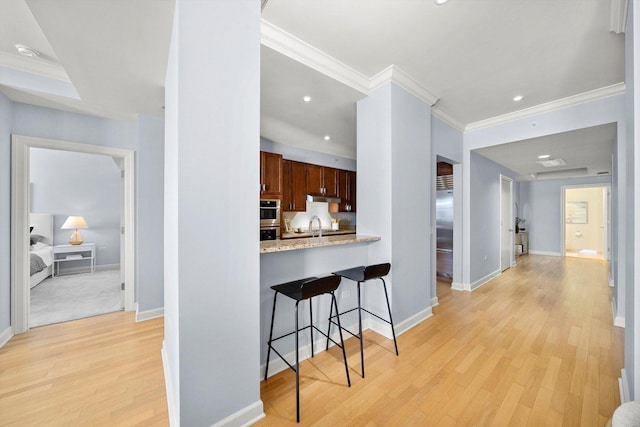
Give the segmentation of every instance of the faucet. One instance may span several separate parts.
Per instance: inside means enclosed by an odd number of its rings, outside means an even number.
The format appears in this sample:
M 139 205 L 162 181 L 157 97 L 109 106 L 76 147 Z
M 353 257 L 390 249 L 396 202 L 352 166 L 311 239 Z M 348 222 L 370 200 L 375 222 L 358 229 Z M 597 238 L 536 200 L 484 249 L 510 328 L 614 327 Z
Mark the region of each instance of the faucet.
M 312 228 L 313 221 L 317 219 L 318 223 L 319 238 L 320 237 L 322 237 L 322 226 L 320 218 L 317 216 L 315 215 L 311 217 L 309 224 L 309 231 L 312 235 L 313 238 L 315 235 Z

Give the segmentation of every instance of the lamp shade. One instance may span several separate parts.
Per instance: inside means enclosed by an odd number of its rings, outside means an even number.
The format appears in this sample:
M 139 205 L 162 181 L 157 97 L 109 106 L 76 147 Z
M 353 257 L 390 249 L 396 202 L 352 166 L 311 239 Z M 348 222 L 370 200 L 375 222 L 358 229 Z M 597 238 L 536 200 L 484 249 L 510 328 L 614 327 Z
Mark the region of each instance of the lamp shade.
M 83 239 L 78 229 L 84 229 L 89 228 L 85 220 L 82 216 L 69 216 L 60 229 L 74 229 L 74 231 L 70 237 L 69 242 L 72 245 L 80 245 L 83 243 Z
M 69 216 L 62 226 L 61 229 L 86 229 L 89 227 L 88 226 L 85 220 L 82 216 Z

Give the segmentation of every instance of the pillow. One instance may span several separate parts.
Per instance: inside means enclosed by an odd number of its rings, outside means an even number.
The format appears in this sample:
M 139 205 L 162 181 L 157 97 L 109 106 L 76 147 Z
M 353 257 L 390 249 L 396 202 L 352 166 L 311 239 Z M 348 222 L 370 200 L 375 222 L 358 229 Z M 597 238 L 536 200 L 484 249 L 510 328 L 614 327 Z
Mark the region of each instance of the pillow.
M 30 248 L 33 252 L 33 250 L 37 250 L 49 246 L 42 242 L 38 242 L 32 245 L 31 246 Z
M 32 234 L 30 236 L 30 245 L 33 245 L 45 239 L 45 237 L 40 235 Z

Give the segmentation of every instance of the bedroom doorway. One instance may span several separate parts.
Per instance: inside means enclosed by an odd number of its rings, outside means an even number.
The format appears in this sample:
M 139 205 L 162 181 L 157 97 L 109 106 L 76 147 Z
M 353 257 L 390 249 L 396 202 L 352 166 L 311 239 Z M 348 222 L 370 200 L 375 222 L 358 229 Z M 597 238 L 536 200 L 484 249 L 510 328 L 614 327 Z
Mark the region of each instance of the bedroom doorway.
M 500 267 L 501 271 L 505 271 L 512 266 L 513 254 L 514 249 L 513 238 L 514 229 L 512 208 L 513 204 L 513 180 L 501 174 L 500 179 L 500 230 Z
M 565 256 L 602 260 L 610 260 L 610 191 L 607 185 L 599 186 L 572 186 L 563 187 L 564 235 L 564 248 L 563 252 Z
M 124 249 L 123 255 L 124 263 L 120 265 L 125 279 L 124 302 L 125 311 L 135 310 L 134 299 L 135 232 L 133 207 L 134 203 L 134 172 L 133 151 L 123 149 L 17 135 L 12 135 L 12 179 L 11 210 L 12 214 L 11 263 L 12 267 L 11 282 L 11 321 L 15 334 L 26 332 L 29 328 L 29 311 L 30 303 L 29 280 L 29 200 L 31 190 L 29 184 L 29 148 L 40 148 L 108 156 L 119 160 L 122 165 L 122 176 L 123 196 L 122 211 L 123 221 L 121 241 Z

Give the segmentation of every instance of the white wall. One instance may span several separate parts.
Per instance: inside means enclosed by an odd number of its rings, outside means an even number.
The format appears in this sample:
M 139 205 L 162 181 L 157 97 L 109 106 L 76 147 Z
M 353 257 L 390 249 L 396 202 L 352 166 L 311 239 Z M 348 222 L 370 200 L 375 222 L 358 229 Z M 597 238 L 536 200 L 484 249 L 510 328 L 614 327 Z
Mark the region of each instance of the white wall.
M 10 227 L 11 199 L 10 195 L 11 181 L 11 138 L 10 136 L 13 118 L 13 104 L 6 96 L 0 93 L 0 346 L 2 343 L 2 334 L 9 330 L 10 326 L 10 304 L 11 300 L 10 295 L 11 280 L 10 271 L 10 238 L 11 232 Z
M 163 264 L 164 258 L 163 249 L 164 239 L 163 235 L 164 207 L 164 120 L 144 115 L 139 115 L 139 145 L 136 155 L 137 169 L 136 196 L 136 218 L 145 218 L 136 224 L 137 241 L 136 250 L 136 262 L 138 299 L 138 312 L 144 312 L 164 307 L 164 273 Z
M 356 160 L 347 158 L 309 150 L 302 148 L 283 144 L 263 138 L 260 138 L 260 150 L 280 154 L 286 159 L 291 160 L 334 168 L 355 171 L 356 169 Z
M 79 230 L 85 243 L 96 243 L 96 265 L 118 265 L 120 261 L 120 169 L 111 157 L 99 155 L 35 148 L 30 148 L 30 160 L 31 212 L 40 213 L 51 213 L 54 217 L 54 244 L 68 244 L 69 238 L 73 230 L 62 230 L 61 227 L 69 216 L 83 216 L 87 222 L 89 229 Z M 60 268 L 70 268 L 88 265 L 80 262 L 67 265 Z
M 211 2 L 196 0 L 177 0 L 166 85 L 165 196 L 165 296 L 177 299 L 177 304 L 168 301 L 165 319 L 165 362 L 167 367 L 169 403 L 180 405 L 171 409 L 174 420 L 185 426 L 205 426 L 222 421 L 234 425 L 248 424 L 263 415 L 259 383 L 260 347 L 260 279 L 259 236 L 256 232 L 259 194 L 260 50 L 260 3 L 254 0 L 222 0 Z
M 534 253 L 558 256 L 562 255 L 562 241 L 564 237 L 562 233 L 562 190 L 562 186 L 592 185 L 609 184 L 612 178 L 608 176 L 591 177 L 557 180 L 546 180 L 523 182 L 519 183 L 519 195 L 518 200 L 521 218 L 526 219 L 525 227 L 529 234 L 529 250 Z
M 431 124 L 430 107 L 391 82 L 374 91 L 366 98 L 358 102 L 357 110 L 358 166 L 357 182 L 358 192 L 358 234 L 381 236 L 381 241 L 370 245 L 369 263 L 391 262 L 392 268 L 389 278 L 394 322 L 399 323 L 410 318 L 423 318 L 431 315 L 431 270 L 429 261 L 431 244 Z M 383 292 L 371 293 L 365 303 L 384 313 L 385 306 Z

